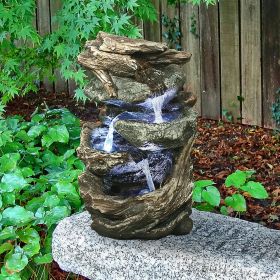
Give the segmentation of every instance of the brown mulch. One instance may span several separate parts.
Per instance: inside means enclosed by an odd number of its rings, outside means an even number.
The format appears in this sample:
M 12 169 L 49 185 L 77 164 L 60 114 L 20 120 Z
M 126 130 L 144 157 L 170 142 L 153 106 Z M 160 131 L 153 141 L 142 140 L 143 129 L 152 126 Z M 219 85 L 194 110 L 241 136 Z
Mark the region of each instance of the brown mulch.
M 223 198 L 235 191 L 232 188 L 228 189 L 223 185 L 227 176 L 236 170 L 256 170 L 255 179 L 264 185 L 269 194 L 269 199 L 263 200 L 252 199 L 248 195 L 244 194 L 246 198 L 248 207 L 246 214 L 241 216 L 241 218 L 251 221 L 260 223 L 268 227 L 280 230 L 280 133 L 272 130 L 250 126 L 210 120 L 198 119 L 198 133 L 192 154 L 194 167 L 194 180 L 205 179 L 212 179 L 220 190 Z
M 226 188 L 224 185 L 225 178 L 231 173 L 238 169 L 243 170 L 252 169 L 256 170 L 255 179 L 264 185 L 269 194 L 269 199 L 263 200 L 256 200 L 251 198 L 245 194 L 248 206 L 248 210 L 245 215 L 241 215 L 240 218 L 260 223 L 268 227 L 280 230 L 280 133 L 267 129 L 245 125 L 202 119 L 198 119 L 198 134 L 194 146 L 192 155 L 194 167 L 194 179 L 213 179 L 220 190 L 223 198 L 235 191 L 231 188 Z M 17 98 L 9 104 L 6 110 L 6 115 L 10 115 L 19 114 L 28 119 L 37 106 L 44 107 L 57 108 L 66 107 L 82 120 L 87 120 L 96 121 L 99 111 L 94 103 L 78 104 L 72 97 L 65 93 L 59 94 L 48 94 L 43 89 L 37 94 L 30 94 L 23 98 Z M 75 276 L 71 276 L 67 273 L 62 272 L 57 265 L 53 262 L 51 273 L 53 280 L 64 280 L 69 279 L 84 280 L 85 278 Z

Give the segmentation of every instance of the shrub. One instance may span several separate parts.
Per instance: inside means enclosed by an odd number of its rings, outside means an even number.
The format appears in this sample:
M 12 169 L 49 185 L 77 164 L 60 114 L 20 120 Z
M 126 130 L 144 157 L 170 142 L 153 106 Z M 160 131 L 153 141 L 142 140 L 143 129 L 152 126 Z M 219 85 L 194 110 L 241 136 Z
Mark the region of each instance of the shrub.
M 229 213 L 233 211 L 240 212 L 244 212 L 247 210 L 247 206 L 246 201 L 243 195 L 244 192 L 248 193 L 251 197 L 258 199 L 264 199 L 268 198 L 268 194 L 264 187 L 261 183 L 253 181 L 251 178 L 255 171 L 242 171 L 238 170 L 227 177 L 225 182 L 225 186 L 234 188 L 235 192 L 233 195 L 229 196 L 224 199 L 224 205 L 220 207 L 220 212 L 227 215 Z M 221 196 L 219 191 L 214 185 L 216 184 L 211 180 L 202 180 L 195 182 L 193 194 L 193 201 L 197 203 L 196 208 L 201 210 L 212 211 L 214 210 L 214 207 L 219 207 L 221 203 Z
M 280 125 L 280 87 L 276 92 L 275 97 L 275 101 L 272 106 L 272 116 L 278 126 Z
M 40 114 L 34 114 L 28 123 L 18 116 L 0 120 L 0 206 L 1 210 L 0 219 L 0 252 L 3 263 L 1 270 L 0 279 L 12 280 L 23 279 L 29 279 L 35 271 L 42 271 L 40 266 L 52 262 L 51 247 L 52 232 L 59 221 L 72 213 L 81 210 L 82 204 L 78 190 L 77 177 L 84 168 L 83 164 L 76 156 L 75 150 L 79 143 L 80 129 L 79 121 L 68 111 L 64 109 L 59 109 Z
M 156 20 L 156 13 L 155 9 L 149 0 L 108 0 L 104 1 L 88 0 L 68 0 L 63 1 L 63 6 L 54 19 L 58 27 L 52 34 L 40 37 L 33 25 L 35 10 L 35 0 L 9 0 L 0 3 L 0 94 L 2 95 L 0 103 L 0 112 L 4 110 L 4 105 L 16 95 L 23 95 L 31 91 L 37 91 L 39 82 L 46 76 L 53 79 L 52 72 L 52 68 L 59 68 L 62 75 L 65 79 L 74 79 L 79 87 L 76 92 L 77 99 L 85 99 L 83 92 L 83 88 L 85 84 L 85 76 L 84 72 L 76 62 L 76 58 L 83 46 L 86 40 L 95 38 L 97 33 L 101 30 L 131 37 L 140 37 L 139 28 L 133 23 L 133 16 L 138 17 L 144 20 Z
M 42 40 L 33 25 L 33 21 L 35 13 L 35 0 L 24 0 L 19 1 L 13 0 L 1 1 L 0 6 L 0 91 L 1 97 L 0 108 L 0 112 L 3 111 L 4 105 L 16 95 L 24 95 L 29 92 L 37 90 L 37 84 L 46 73 L 50 63 L 51 62 L 48 57 L 40 48 Z

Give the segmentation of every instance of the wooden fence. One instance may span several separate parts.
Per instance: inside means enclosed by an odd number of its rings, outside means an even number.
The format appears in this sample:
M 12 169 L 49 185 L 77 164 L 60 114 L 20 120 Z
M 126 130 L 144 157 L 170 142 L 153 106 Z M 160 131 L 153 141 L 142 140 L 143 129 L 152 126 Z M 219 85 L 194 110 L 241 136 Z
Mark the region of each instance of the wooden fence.
M 181 44 L 183 48 L 190 51 L 193 55 L 191 61 L 185 68 L 190 89 L 198 96 L 197 110 L 203 117 L 215 119 L 222 117 L 223 111 L 232 114 L 235 119 L 242 118 L 243 123 L 268 127 L 274 127 L 271 109 L 272 105 L 275 100 L 275 94 L 280 85 L 280 0 L 220 0 L 219 5 L 208 7 L 204 6 L 196 7 L 186 4 L 171 8 L 166 6 L 165 1 L 153 0 L 159 12 L 159 18 L 164 14 L 170 17 L 179 16 L 182 34 Z M 159 21 L 155 24 L 144 24 L 144 38 L 157 41 L 161 40 L 164 30 Z M 196 28 L 197 36 L 190 32 L 192 15 L 196 20 L 197 24 Z
M 236 120 L 241 118 L 243 123 L 268 127 L 275 127 L 272 116 L 271 108 L 275 98 L 275 93 L 280 86 L 280 0 L 220 0 L 219 5 L 207 7 L 203 5 L 199 7 L 181 3 L 178 7 L 167 6 L 167 0 L 152 0 L 158 11 L 158 22 L 152 23 L 138 23 L 143 29 L 143 34 L 146 39 L 157 41 L 162 41 L 162 35 L 165 30 L 161 23 L 161 15 L 168 15 L 171 19 L 175 16 L 180 17 L 180 26 L 182 33 L 181 46 L 192 53 L 192 59 L 185 67 L 189 88 L 198 96 L 197 109 L 200 115 L 206 118 L 220 119 L 225 111 Z M 37 26 L 40 33 L 45 34 L 57 28 L 52 23 L 51 18 L 60 6 L 60 1 L 37 0 Z M 55 91 L 73 91 L 73 83 L 64 83 L 59 77 L 55 85 Z M 193 17 L 196 21 L 196 28 L 197 36 L 190 32 Z

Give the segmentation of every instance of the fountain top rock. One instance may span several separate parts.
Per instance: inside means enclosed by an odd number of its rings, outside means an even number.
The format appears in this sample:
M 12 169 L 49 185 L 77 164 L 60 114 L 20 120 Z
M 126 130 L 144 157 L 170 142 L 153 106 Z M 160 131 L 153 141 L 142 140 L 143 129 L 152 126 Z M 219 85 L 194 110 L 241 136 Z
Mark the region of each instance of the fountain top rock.
M 108 34 L 100 31 L 96 39 L 86 43 L 85 49 L 78 57 L 78 62 L 88 70 L 88 75 L 91 81 L 85 89 L 85 93 L 90 99 L 98 101 L 104 101 L 113 98 L 117 98 L 129 102 L 138 102 L 143 101 L 156 93 L 161 92 L 169 88 L 174 87 L 179 89 L 183 86 L 185 79 L 182 71 L 180 65 L 184 64 L 190 60 L 191 54 L 185 51 L 177 51 L 173 49 L 168 49 L 167 45 L 162 43 L 148 41 L 141 39 L 134 39 Z M 94 73 L 95 79 L 91 76 L 90 72 Z

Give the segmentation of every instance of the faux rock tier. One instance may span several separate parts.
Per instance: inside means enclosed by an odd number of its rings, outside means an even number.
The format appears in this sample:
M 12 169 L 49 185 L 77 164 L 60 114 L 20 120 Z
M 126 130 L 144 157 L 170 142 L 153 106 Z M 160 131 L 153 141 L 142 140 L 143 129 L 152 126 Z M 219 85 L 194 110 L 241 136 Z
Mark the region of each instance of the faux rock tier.
M 81 194 L 85 202 L 86 208 L 92 216 L 92 229 L 102 235 L 119 239 L 157 239 L 170 234 L 180 235 L 188 233 L 192 230 L 192 222 L 189 217 L 191 213 L 192 179 L 192 166 L 190 160 L 190 154 L 196 131 L 196 114 L 191 108 L 195 102 L 195 97 L 184 89 L 185 77 L 180 66 L 189 61 L 191 56 L 188 52 L 179 52 L 175 50 L 168 49 L 165 44 L 138 39 L 130 39 L 100 32 L 96 40 L 87 42 L 84 51 L 79 55 L 78 60 L 88 71 L 89 83 L 86 89 L 87 96 L 93 100 L 105 102 L 107 110 L 100 116 L 101 124 L 85 123 L 82 129 L 80 146 L 78 150 L 78 156 L 86 163 L 86 170 L 79 178 Z M 111 114 L 109 119 L 105 114 Z

